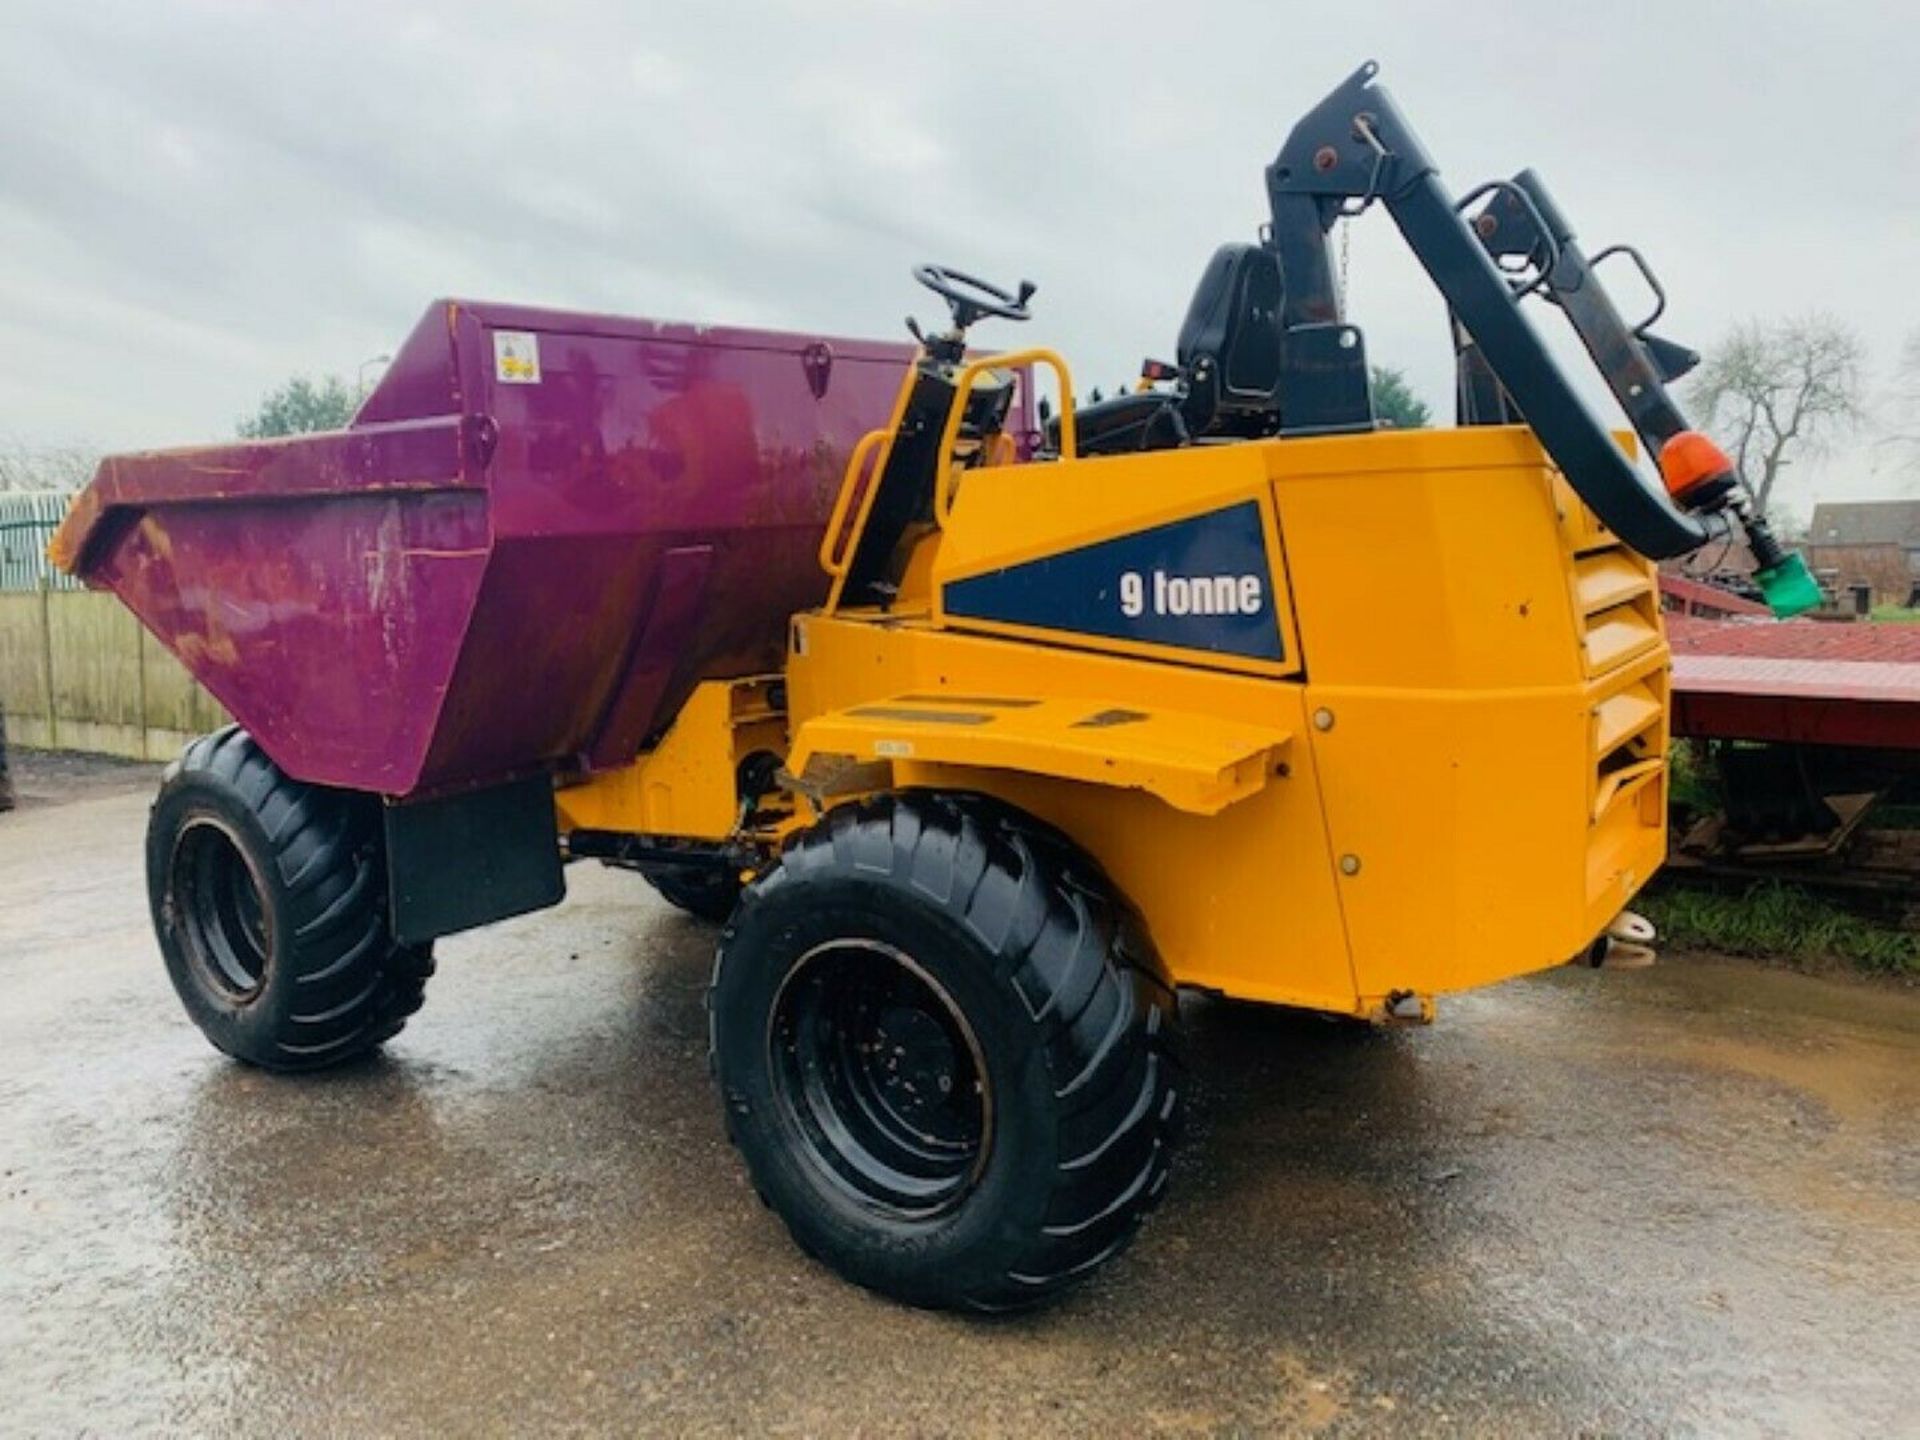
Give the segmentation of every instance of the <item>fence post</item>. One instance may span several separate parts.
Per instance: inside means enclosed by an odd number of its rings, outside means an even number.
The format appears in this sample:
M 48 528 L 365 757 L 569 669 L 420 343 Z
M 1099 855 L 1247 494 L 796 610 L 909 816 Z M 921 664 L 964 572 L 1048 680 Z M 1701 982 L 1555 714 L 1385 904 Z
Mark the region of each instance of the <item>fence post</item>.
M 51 580 L 43 575 L 39 587 L 41 603 L 40 625 L 42 688 L 47 728 L 48 749 L 59 749 L 59 739 L 54 682 L 53 651 L 51 632 Z
M 16 808 L 17 799 L 8 764 L 5 716 L 4 708 L 0 708 L 0 813 Z
M 140 731 L 140 759 L 151 760 L 151 717 L 148 706 L 147 668 L 145 661 L 146 648 L 144 627 L 136 621 L 133 626 L 136 678 L 137 714 Z

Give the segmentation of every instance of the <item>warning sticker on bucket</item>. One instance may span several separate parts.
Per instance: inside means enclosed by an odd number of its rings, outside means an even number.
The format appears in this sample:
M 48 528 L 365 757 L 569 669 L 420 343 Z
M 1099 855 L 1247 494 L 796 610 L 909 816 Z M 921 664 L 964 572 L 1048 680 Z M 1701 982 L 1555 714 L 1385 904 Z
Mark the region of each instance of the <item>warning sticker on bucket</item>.
M 514 384 L 539 384 L 541 379 L 537 334 L 529 332 L 495 330 L 493 336 L 497 380 L 501 383 Z

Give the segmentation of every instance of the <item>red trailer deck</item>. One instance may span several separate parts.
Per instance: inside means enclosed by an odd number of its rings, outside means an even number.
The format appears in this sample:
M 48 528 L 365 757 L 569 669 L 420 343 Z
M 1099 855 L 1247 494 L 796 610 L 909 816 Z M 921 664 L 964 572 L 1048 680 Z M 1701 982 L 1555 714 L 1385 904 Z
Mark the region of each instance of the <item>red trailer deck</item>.
M 1920 626 L 1810 621 L 1708 621 L 1668 615 L 1669 638 L 1674 654 L 1673 732 L 1678 736 L 1920 751 Z

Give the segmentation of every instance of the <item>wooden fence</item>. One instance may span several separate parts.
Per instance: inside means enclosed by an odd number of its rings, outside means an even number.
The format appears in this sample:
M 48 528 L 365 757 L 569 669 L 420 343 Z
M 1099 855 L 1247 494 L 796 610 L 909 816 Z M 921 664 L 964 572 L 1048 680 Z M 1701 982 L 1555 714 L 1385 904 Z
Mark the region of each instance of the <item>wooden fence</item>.
M 149 760 L 170 759 L 192 737 L 226 723 L 224 711 L 110 594 L 44 586 L 32 591 L 0 591 L 0 708 L 5 710 L 8 738 L 14 745 L 95 752 Z

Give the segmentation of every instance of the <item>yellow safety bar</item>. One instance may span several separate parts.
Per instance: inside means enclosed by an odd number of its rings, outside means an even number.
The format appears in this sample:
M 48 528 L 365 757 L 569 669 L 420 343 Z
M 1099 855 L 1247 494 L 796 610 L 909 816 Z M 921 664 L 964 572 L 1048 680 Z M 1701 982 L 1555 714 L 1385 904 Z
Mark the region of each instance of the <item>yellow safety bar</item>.
M 838 578 L 846 572 L 851 560 L 852 545 L 847 545 L 836 561 L 835 554 L 842 527 L 853 495 L 861 489 L 860 480 L 873 456 L 889 438 L 891 431 L 883 429 L 869 432 L 860 439 L 849 459 L 845 477 L 839 489 L 818 553 L 819 564 L 829 577 Z
M 1043 364 L 1050 366 L 1056 374 L 1060 389 L 1060 459 L 1070 461 L 1078 456 L 1071 375 L 1064 359 L 1051 349 L 1034 348 L 986 357 L 967 363 L 955 381 L 957 394 L 946 424 L 937 453 L 943 460 L 952 455 L 971 395 L 974 380 L 985 371 Z M 950 509 L 952 486 L 948 472 L 944 470 L 935 483 L 935 520 L 944 529 Z

